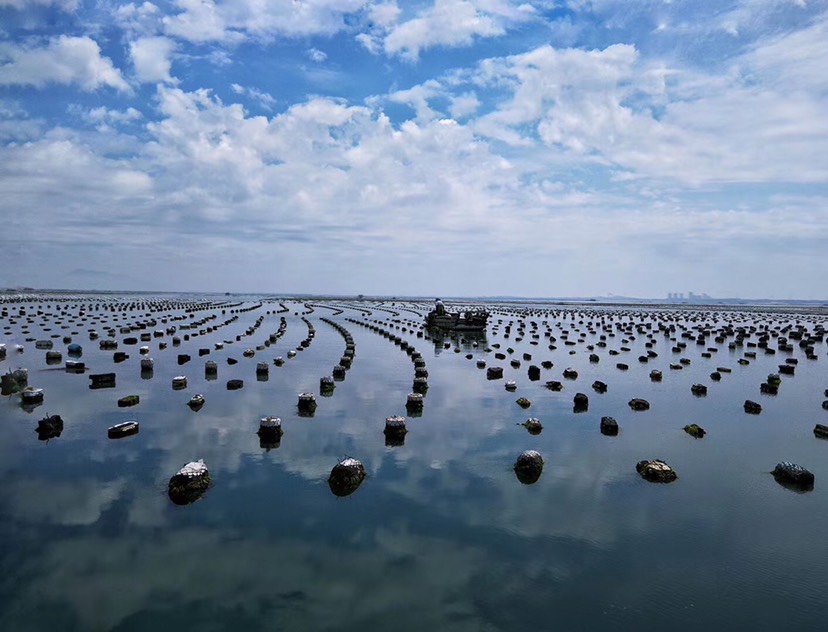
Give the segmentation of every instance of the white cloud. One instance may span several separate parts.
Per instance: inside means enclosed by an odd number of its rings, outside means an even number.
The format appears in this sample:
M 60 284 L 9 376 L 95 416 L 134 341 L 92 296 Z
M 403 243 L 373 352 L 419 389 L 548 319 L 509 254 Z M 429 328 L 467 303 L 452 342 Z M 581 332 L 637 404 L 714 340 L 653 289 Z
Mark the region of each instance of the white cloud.
M 320 50 L 316 48 L 310 48 L 307 52 L 308 58 L 315 62 L 320 63 L 324 62 L 328 58 L 327 54 Z
M 5 43 L 0 44 L 0 85 L 30 85 L 40 88 L 50 83 L 77 84 L 86 91 L 93 91 L 103 86 L 108 86 L 121 91 L 128 91 L 129 87 L 109 58 L 101 56 L 100 46 L 90 37 L 73 37 L 62 35 L 53 39 L 44 47 L 38 47 Z
M 152 191 L 152 179 L 130 159 L 115 159 L 103 157 L 92 147 L 62 130 L 55 130 L 36 141 L 4 147 L 0 155 L 0 194 L 9 208 L 26 208 L 30 211 L 18 219 L 28 230 L 43 222 L 63 228 L 56 233 L 56 240 L 85 240 L 96 232 L 102 217 L 117 224 L 119 214 L 130 216 L 142 205 L 142 199 Z
M 503 95 L 496 108 L 471 122 L 479 134 L 516 146 L 530 146 L 539 141 L 549 149 L 548 159 L 562 151 L 572 159 L 622 170 L 631 178 L 668 178 L 682 183 L 782 181 L 819 182 L 828 177 L 828 166 L 820 140 L 828 133 L 828 122 L 817 113 L 828 106 L 828 95 L 822 94 L 820 69 L 828 62 L 828 46 L 824 45 L 824 25 L 818 25 L 759 47 L 738 58 L 727 73 L 716 76 L 680 68 L 667 68 L 642 61 L 634 46 L 616 44 L 603 50 L 555 49 L 547 45 L 524 54 L 482 61 L 470 83 Z M 774 146 L 773 155 L 765 149 Z
M 194 42 L 237 42 L 251 37 L 265 39 L 281 36 L 331 35 L 346 28 L 345 16 L 361 10 L 365 4 L 363 0 L 307 0 L 300 2 L 261 2 L 257 0 L 219 1 L 209 0 L 176 0 L 176 5 L 181 11 L 173 16 L 163 18 L 167 34 Z
M 170 39 L 163 37 L 145 37 L 130 43 L 130 52 L 137 78 L 142 82 L 148 83 L 159 82 L 174 82 L 170 74 L 171 66 L 170 58 L 175 48 L 175 43 Z
M 217 7 L 213 0 L 176 0 L 176 5 L 183 11 L 175 15 L 164 17 L 163 22 L 167 34 L 194 42 L 223 41 L 237 41 L 241 38 L 238 33 L 234 34 L 228 32 L 226 22 Z
M 11 7 L 18 10 L 23 10 L 32 6 L 54 6 L 65 12 L 75 12 L 80 4 L 80 0 L 0 0 L 0 7 Z
M 489 37 L 501 35 L 505 32 L 504 16 L 479 10 L 474 2 L 467 0 L 435 0 L 434 5 L 413 18 L 392 27 L 384 39 L 384 51 L 391 55 L 399 55 L 407 59 L 416 60 L 421 50 L 437 46 L 468 46 L 477 37 Z
M 429 106 L 429 100 L 438 96 L 442 96 L 444 92 L 441 85 L 437 81 L 431 80 L 424 83 L 405 90 L 400 90 L 390 94 L 387 99 L 393 102 L 406 104 L 413 108 L 416 113 L 417 121 L 427 121 L 436 117 L 439 114 Z
M 464 118 L 473 114 L 477 111 L 481 104 L 476 95 L 472 92 L 468 92 L 451 97 L 450 112 L 453 118 L 458 119 Z
M 140 120 L 143 116 L 139 111 L 134 108 L 130 107 L 125 110 L 119 110 L 111 109 L 101 106 L 89 110 L 80 112 L 81 118 L 96 126 L 97 131 L 106 132 L 111 130 L 113 126 L 118 126 L 131 123 Z
M 129 33 L 141 35 L 154 35 L 161 31 L 162 25 L 162 17 L 160 9 L 153 3 L 146 1 L 141 4 L 129 3 L 121 5 L 114 10 L 113 17 L 116 23 Z

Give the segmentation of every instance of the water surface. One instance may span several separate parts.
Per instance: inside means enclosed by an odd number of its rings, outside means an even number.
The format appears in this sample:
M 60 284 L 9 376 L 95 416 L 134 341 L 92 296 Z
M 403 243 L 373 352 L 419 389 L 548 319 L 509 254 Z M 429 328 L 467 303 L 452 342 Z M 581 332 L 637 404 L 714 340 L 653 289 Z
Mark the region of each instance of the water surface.
M 701 346 L 690 339 L 678 354 L 670 349 L 705 318 L 712 329 L 729 321 L 772 331 L 799 324 L 813 332 L 825 322 L 825 314 L 761 310 L 742 312 L 545 305 L 492 305 L 489 329 L 481 339 L 417 336 L 427 303 L 331 301 L 308 306 L 297 300 L 209 297 L 201 311 L 146 303 L 147 297 L 82 297 L 6 303 L 0 338 L 8 347 L 0 372 L 27 366 L 30 385 L 45 389 L 44 404 L 27 412 L 15 394 L 0 402 L 0 628 L 7 630 L 165 630 L 197 625 L 203 630 L 419 630 L 628 629 L 667 626 L 672 630 L 822 628 L 828 571 L 827 442 L 814 438 L 814 423 L 828 423 L 824 342 L 816 343 L 811 361 L 800 347 L 768 356 L 761 348 L 730 348 L 709 336 Z M 166 494 L 167 481 L 186 461 L 205 459 L 214 484 L 201 499 L 185 507 L 172 504 Z M 422 417 L 407 415 L 405 405 L 415 372 L 410 357 L 397 343 L 364 325 L 373 325 L 412 344 L 426 359 L 429 385 Z M 335 497 L 326 483 L 332 467 L 346 455 L 362 460 L 369 476 L 350 497 Z M 82 345 L 86 374 L 67 374 L 25 338 L 44 339 L 56 334 L 53 347 L 67 357 L 63 335 Z M 356 343 L 355 361 L 330 398 L 319 395 L 319 381 L 340 361 L 346 341 L 323 317 L 343 325 Z M 783 487 L 768 472 L 782 459 L 800 463 L 816 474 L 815 489 L 802 493 Z M 158 326 L 113 336 L 130 357 L 119 364 L 87 334 L 152 318 Z M 518 454 L 529 448 L 542 453 L 546 468 L 534 485 L 521 485 L 511 468 Z M 669 485 L 647 483 L 634 471 L 637 460 L 661 457 L 680 475 Z M 277 448 L 261 448 L 256 430 L 263 415 L 279 415 L 285 432 Z M 795 376 L 784 376 L 777 396 L 760 395 L 759 384 L 787 358 L 798 358 Z M 124 338 L 209 317 L 216 318 L 197 328 L 157 338 L 125 347 Z M 402 446 L 386 446 L 384 419 L 406 414 L 409 431 Z M 60 414 L 66 424 L 60 437 L 40 442 L 34 429 L 45 414 Z M 140 434 L 120 440 L 107 439 L 107 427 L 130 418 L 140 422 Z M 302 391 L 315 391 L 318 407 L 312 418 L 298 416 L 297 397 Z M 90 390 L 89 373 L 117 372 L 116 388 Z M 615 416 L 622 430 L 616 438 L 600 435 L 598 422 L 603 415 Z M 148 345 L 156 366 L 150 378 L 140 372 L 139 345 Z M 487 380 L 478 360 L 504 367 L 504 380 Z M 530 415 L 543 421 L 543 432 L 533 437 L 520 424 Z M 571 400 L 577 391 L 589 395 L 589 411 L 574 413 Z M 698 441 L 681 430 L 685 424 L 699 423 L 709 434 Z M 746 415 L 741 406 L 748 397 L 763 404 L 761 415 Z M 648 399 L 650 411 L 633 412 L 626 403 L 634 396 Z M 526 369 L 545 360 L 555 363 L 530 382 Z M 207 404 L 196 413 L 185 405 L 194 393 L 203 393 Z M 678 326 L 672 334 L 634 327 L 660 322 Z M 284 316 L 288 326 L 276 343 L 263 347 Z M 205 378 L 204 361 L 218 362 L 218 379 Z M 310 346 L 287 358 L 308 335 L 308 322 L 315 330 Z M 136 407 L 118 408 L 120 396 L 139 394 Z M 239 318 L 213 332 L 182 339 L 233 317 Z M 173 391 L 172 376 L 186 374 L 189 387 Z M 268 380 L 256 380 L 257 362 L 270 365 Z M 719 366 L 733 369 L 716 383 L 708 375 Z M 693 382 L 709 386 L 706 398 L 690 393 Z M 659 356 L 641 364 L 647 341 Z M 244 389 L 228 392 L 226 381 L 244 379 Z M 603 395 L 590 388 L 596 378 L 609 384 Z M 545 389 L 547 379 L 564 383 L 560 393 Z M 580 372 L 576 381 L 561 377 L 567 366 Z M 663 382 L 651 382 L 650 370 L 662 369 Z M 514 402 L 522 395 L 533 403 L 526 411 Z M 737 363 L 747 352 L 759 352 L 746 366 Z M 680 358 L 691 360 L 680 370 L 668 368 Z M 253 358 L 242 357 L 242 350 L 259 346 Z M 516 393 L 503 388 L 508 379 L 517 381 Z M 193 359 L 179 366 L 182 352 Z

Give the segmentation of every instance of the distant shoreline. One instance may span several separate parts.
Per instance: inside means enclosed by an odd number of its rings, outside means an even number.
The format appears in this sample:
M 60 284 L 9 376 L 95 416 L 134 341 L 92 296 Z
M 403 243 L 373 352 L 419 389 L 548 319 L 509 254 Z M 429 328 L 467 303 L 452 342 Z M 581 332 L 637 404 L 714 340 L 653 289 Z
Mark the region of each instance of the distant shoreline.
M 467 303 L 528 304 L 547 305 L 551 304 L 570 305 L 587 305 L 605 307 L 621 306 L 626 307 L 667 307 L 701 309 L 711 309 L 757 307 L 779 307 L 828 308 L 828 299 L 821 299 L 719 298 L 707 297 L 702 300 L 685 300 L 620 296 L 606 297 L 528 297 L 499 295 L 495 296 L 440 296 L 444 301 Z M 94 290 L 26 288 L 0 288 L 0 302 L 5 298 L 20 298 L 87 296 L 191 296 L 257 299 L 275 299 L 315 301 L 335 300 L 340 301 L 421 302 L 433 302 L 435 296 L 348 295 L 291 293 L 246 292 L 163 291 L 140 290 Z

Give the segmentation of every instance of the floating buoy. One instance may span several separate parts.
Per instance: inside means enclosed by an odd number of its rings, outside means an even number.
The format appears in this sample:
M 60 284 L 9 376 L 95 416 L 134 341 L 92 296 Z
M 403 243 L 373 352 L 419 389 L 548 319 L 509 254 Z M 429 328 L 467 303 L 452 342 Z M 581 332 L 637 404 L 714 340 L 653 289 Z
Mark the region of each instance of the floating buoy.
M 522 424 L 530 434 L 535 435 L 542 433 L 543 426 L 538 418 L 530 417 Z
M 363 465 L 359 460 L 348 457 L 337 463 L 332 470 L 328 478 L 328 482 L 331 492 L 338 497 L 342 497 L 350 495 L 360 486 L 366 475 L 365 469 Z
M 385 422 L 384 433 L 386 437 L 386 445 L 401 445 L 402 441 L 407 433 L 406 421 L 405 417 L 399 416 L 391 416 L 386 418 Z
M 63 430 L 64 424 L 62 418 L 58 415 L 51 415 L 39 420 L 36 430 L 39 440 L 43 441 L 59 437 Z
M 131 420 L 129 421 L 123 422 L 110 427 L 107 432 L 108 438 L 113 439 L 121 438 L 139 433 L 139 425 L 137 421 Z
M 202 496 L 205 491 L 209 488 L 211 481 L 208 469 L 202 460 L 188 462 L 171 478 L 168 484 L 168 494 L 171 501 L 178 505 L 185 505 L 193 502 Z
M 312 416 L 318 406 L 314 394 L 310 392 L 304 392 L 299 394 L 298 399 L 298 410 L 300 416 Z
M 603 435 L 610 436 L 615 436 L 618 434 L 619 428 L 617 421 L 613 417 L 605 416 L 601 418 L 600 426 L 600 430 Z
M 521 483 L 527 485 L 535 483 L 540 477 L 543 470 L 544 462 L 540 453 L 534 450 L 526 450 L 519 455 L 514 465 L 515 475 Z
M 649 402 L 647 400 L 640 398 L 634 398 L 629 401 L 628 404 L 630 408 L 636 411 L 642 411 L 649 410 L 650 406 Z
M 637 463 L 636 468 L 637 472 L 646 480 L 653 482 L 668 483 L 677 480 L 677 474 L 670 466 L 660 459 L 654 460 L 644 460 Z
M 406 405 L 406 409 L 410 412 L 421 412 L 424 407 L 424 398 L 422 394 L 418 393 L 409 393 L 407 397 Z
M 803 491 L 807 491 L 813 489 L 815 478 L 813 474 L 803 466 L 789 462 L 782 462 L 777 464 L 772 472 L 773 476 L 780 484 Z
M 697 439 L 701 439 L 705 436 L 706 432 L 705 430 L 696 424 L 690 424 L 683 427 L 685 432 Z

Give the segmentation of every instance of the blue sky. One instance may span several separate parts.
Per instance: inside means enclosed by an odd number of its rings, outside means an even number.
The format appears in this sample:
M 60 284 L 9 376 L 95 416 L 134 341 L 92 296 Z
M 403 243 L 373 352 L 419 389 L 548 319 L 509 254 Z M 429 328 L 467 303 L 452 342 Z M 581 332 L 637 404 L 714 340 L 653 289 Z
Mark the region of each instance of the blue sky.
M 713 296 L 828 299 L 828 2 L 801 0 L 587 0 L 514 2 L 508 0 L 366 1 L 352 0 L 186 0 L 126 3 L 106 0 L 0 0 L 0 284 L 57 288 L 411 295 L 666 296 L 668 292 L 705 292 Z

